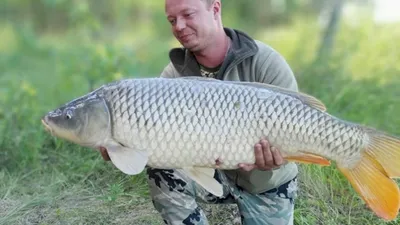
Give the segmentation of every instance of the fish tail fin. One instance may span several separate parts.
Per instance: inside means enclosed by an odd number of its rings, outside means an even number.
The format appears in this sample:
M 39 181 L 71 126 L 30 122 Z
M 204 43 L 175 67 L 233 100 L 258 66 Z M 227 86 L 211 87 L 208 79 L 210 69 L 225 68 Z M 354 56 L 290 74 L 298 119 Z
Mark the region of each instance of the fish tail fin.
M 368 146 L 365 151 L 378 161 L 382 166 L 390 178 L 400 178 L 400 138 L 389 135 L 382 132 L 371 129 L 366 128 L 366 133 L 368 134 L 370 141 Z
M 400 176 L 400 140 L 396 138 L 371 129 L 365 129 L 370 141 L 363 151 L 361 160 L 355 167 L 350 169 L 338 166 L 339 169 L 349 181 L 353 187 L 366 203 L 370 209 L 376 213 L 380 217 L 386 220 L 392 220 L 396 218 L 398 214 L 400 206 L 400 195 L 399 188 L 395 181 L 391 179 L 391 178 Z

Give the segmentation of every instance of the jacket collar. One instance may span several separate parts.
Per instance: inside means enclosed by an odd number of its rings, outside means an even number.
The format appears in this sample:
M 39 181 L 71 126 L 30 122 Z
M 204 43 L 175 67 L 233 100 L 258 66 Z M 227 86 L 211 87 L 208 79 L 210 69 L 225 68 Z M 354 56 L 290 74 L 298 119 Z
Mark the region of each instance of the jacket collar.
M 232 42 L 231 47 L 228 52 L 226 57 L 223 62 L 219 73 L 217 78 L 222 79 L 223 75 L 225 71 L 236 65 L 246 58 L 252 56 L 258 51 L 258 47 L 253 39 L 243 32 L 234 29 L 228 28 L 224 28 L 225 33 L 231 38 Z M 194 56 L 191 52 L 184 48 L 174 48 L 169 52 L 169 56 L 172 63 L 181 76 L 200 76 L 200 69 L 198 64 Z

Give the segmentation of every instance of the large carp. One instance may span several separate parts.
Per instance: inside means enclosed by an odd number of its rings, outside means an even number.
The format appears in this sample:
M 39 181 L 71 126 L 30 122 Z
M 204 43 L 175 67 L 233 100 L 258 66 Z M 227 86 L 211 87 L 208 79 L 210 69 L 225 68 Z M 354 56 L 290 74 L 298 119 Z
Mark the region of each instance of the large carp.
M 393 179 L 400 176 L 400 140 L 396 137 L 366 126 L 345 121 L 328 114 L 323 103 L 314 97 L 303 93 L 295 92 L 274 86 L 255 82 L 222 81 L 208 78 L 190 77 L 186 78 L 149 78 L 127 79 L 109 83 L 50 112 L 43 117 L 42 121 L 47 130 L 53 135 L 80 145 L 96 149 L 105 148 L 115 166 L 124 173 L 132 175 L 141 173 L 145 167 L 182 169 L 195 181 L 212 193 L 221 196 L 223 187 L 213 178 L 214 168 L 227 169 L 237 169 L 239 163 L 255 163 L 254 146 L 261 138 L 267 138 L 271 145 L 279 149 L 286 160 L 321 165 L 330 165 L 330 160 L 335 161 L 339 169 L 370 208 L 380 217 L 387 220 L 395 219 L 400 207 L 399 187 Z

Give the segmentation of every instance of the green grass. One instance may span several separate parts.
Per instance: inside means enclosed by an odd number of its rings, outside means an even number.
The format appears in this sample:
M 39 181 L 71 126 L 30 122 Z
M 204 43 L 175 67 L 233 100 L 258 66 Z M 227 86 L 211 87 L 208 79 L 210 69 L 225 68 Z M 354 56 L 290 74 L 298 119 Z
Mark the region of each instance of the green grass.
M 8 26 L 3 29 L 2 38 L 8 44 L 0 44 L 0 148 L 0 224 L 162 224 L 162 220 L 151 205 L 144 175 L 129 177 L 125 176 L 109 163 L 103 161 L 98 153 L 51 137 L 42 129 L 40 118 L 45 112 L 106 82 L 123 77 L 156 76 L 168 61 L 167 54 L 170 47 L 176 43 L 172 39 L 151 37 L 140 39 L 135 33 L 131 40 L 125 36 L 111 42 L 81 40 L 68 35 L 63 37 L 36 36 L 24 30 L 14 30 Z M 300 89 L 317 97 L 326 103 L 329 112 L 341 118 L 369 125 L 399 135 L 400 117 L 400 68 L 398 62 L 400 58 L 400 43 L 392 41 L 400 38 L 399 29 L 367 26 L 358 29 L 343 27 L 339 35 L 334 54 L 329 62 L 314 62 L 314 52 L 318 45 L 318 34 L 313 24 L 298 24 L 293 27 L 255 34 L 260 39 L 270 44 L 284 55 L 296 73 Z M 295 212 L 295 224 L 303 225 L 314 224 L 334 225 L 339 224 L 385 224 L 369 210 L 335 167 L 301 166 L 299 195 Z M 209 214 L 211 224 L 223 224 L 231 216 L 233 208 L 204 206 Z

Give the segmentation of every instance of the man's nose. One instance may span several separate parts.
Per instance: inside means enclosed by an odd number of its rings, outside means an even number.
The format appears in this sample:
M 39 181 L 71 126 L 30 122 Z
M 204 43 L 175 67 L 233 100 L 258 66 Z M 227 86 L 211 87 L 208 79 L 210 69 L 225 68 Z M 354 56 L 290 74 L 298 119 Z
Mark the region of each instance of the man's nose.
M 186 27 L 186 24 L 184 20 L 182 19 L 177 19 L 175 29 L 178 31 L 180 31 Z

